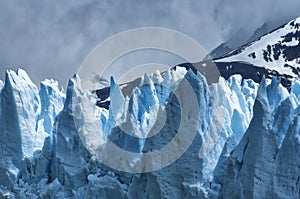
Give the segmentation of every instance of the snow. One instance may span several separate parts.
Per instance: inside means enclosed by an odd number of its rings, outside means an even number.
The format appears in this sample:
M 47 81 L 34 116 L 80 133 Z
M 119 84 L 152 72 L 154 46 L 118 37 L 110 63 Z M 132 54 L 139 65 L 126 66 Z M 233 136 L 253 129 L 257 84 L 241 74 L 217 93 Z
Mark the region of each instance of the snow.
M 272 57 L 272 61 L 266 61 L 264 58 L 264 51 L 267 51 L 267 46 L 273 48 L 275 44 L 285 45 L 289 47 L 295 46 L 299 45 L 299 37 L 297 41 L 294 36 L 290 41 L 286 41 L 284 36 L 290 33 L 295 33 L 298 29 L 291 25 L 291 21 L 281 28 L 266 35 L 262 36 L 259 40 L 255 41 L 249 45 L 248 45 L 241 49 L 241 51 L 235 55 L 230 56 L 222 58 L 216 60 L 216 62 L 232 62 L 236 61 L 250 63 L 253 65 L 266 68 L 270 70 L 274 70 L 282 74 L 289 75 L 293 77 L 299 76 L 293 72 L 292 68 L 288 67 L 284 67 L 285 64 L 295 67 L 299 67 L 299 58 L 297 57 L 289 62 L 286 58 L 282 52 L 277 60 L 273 59 L 274 52 L 272 51 L 270 55 Z M 300 19 L 300 17 L 293 21 L 297 24 Z M 248 55 L 255 53 L 255 58 Z

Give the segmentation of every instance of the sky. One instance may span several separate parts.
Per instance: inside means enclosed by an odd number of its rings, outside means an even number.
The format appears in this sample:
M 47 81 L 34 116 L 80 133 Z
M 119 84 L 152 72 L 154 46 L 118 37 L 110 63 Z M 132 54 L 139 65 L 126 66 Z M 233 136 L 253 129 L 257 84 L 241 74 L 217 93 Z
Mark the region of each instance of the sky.
M 37 84 L 45 78 L 52 78 L 58 80 L 62 86 L 66 86 L 68 79 L 72 77 L 90 51 L 102 41 L 115 34 L 128 29 L 153 26 L 173 29 L 181 32 L 193 38 L 209 52 L 223 42 L 231 40 L 232 45 L 241 45 L 249 39 L 256 29 L 267 23 L 270 30 L 300 15 L 300 0 L 207 0 L 191 1 L 169 0 L 152 1 L 142 0 L 118 0 L 114 1 L 104 0 L 99 1 L 95 0 L 70 1 L 64 0 L 28 0 L 24 1 L 8 0 L 0 0 L 0 79 L 4 80 L 5 70 L 21 68 L 25 69 L 33 81 Z M 151 60 L 148 55 L 147 62 Z

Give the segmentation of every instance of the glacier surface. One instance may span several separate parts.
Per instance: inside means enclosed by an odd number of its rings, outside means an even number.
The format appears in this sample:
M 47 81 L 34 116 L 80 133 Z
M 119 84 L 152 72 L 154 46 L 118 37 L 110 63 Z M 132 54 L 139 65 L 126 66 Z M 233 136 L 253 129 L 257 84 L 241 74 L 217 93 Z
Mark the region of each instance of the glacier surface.
M 80 78 L 77 74 L 70 80 L 65 94 L 56 81 L 47 79 L 41 83 L 39 92 L 24 70 L 7 71 L 5 83 L 0 83 L 1 96 L 0 135 L 1 154 L 0 159 L 0 196 L 15 198 L 178 198 L 297 198 L 300 193 L 300 131 L 299 127 L 300 81 L 295 81 L 289 93 L 276 78 L 269 80 L 263 78 L 261 83 L 235 75 L 226 80 L 220 76 L 218 83 L 209 85 L 201 74 L 179 67 L 162 73 L 158 72 L 143 77 L 138 87 L 134 88 L 130 95 L 126 94 L 112 77 L 110 84 L 110 102 L 109 109 L 96 106 L 97 98 L 95 94 L 81 88 Z M 143 161 L 143 153 L 162 150 L 164 146 L 174 139 L 182 127 L 183 133 L 182 141 L 192 141 L 190 146 L 174 161 L 162 168 L 149 172 L 125 172 L 121 169 L 153 168 L 165 160 L 158 161 L 159 157 L 152 160 Z M 132 160 L 121 161 L 122 154 L 112 154 L 109 143 L 134 155 Z M 177 157 L 181 145 L 177 143 L 168 157 Z M 111 168 L 108 161 L 118 161 L 117 168 Z M 189 87 L 182 87 L 185 81 Z

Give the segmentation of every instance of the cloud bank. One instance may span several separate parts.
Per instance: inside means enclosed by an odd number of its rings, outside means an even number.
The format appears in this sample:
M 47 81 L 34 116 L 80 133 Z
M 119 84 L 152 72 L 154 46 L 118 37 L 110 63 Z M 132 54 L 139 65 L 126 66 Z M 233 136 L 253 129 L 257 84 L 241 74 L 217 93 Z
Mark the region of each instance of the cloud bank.
M 196 40 L 209 51 L 222 42 L 234 38 L 236 43 L 242 44 L 252 35 L 255 29 L 267 22 L 271 29 L 299 15 L 300 2 L 296 0 L 287 0 L 283 1 L 277 0 L 239 0 L 221 0 L 181 1 L 174 0 L 158 1 L 135 0 L 121 1 L 111 1 L 107 0 L 101 1 L 92 0 L 72 1 L 62 0 L 58 1 L 48 0 L 41 1 L 31 0 L 23 1 L 9 0 L 1 0 L 0 5 L 0 78 L 3 79 L 5 71 L 10 68 L 15 69 L 21 67 L 25 69 L 36 83 L 46 78 L 53 78 L 58 80 L 64 87 L 68 80 L 77 70 L 86 55 L 99 43 L 113 34 L 133 28 L 149 26 L 156 26 L 174 29 L 188 35 Z

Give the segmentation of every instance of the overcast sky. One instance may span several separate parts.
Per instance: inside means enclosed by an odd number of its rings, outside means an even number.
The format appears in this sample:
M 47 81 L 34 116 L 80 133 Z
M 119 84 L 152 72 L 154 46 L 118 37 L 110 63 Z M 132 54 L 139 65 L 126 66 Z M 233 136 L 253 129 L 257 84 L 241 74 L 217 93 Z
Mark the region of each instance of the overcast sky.
M 249 39 L 255 30 L 267 22 L 272 29 L 300 15 L 300 0 L 209 0 L 189 1 L 163 0 L 157 1 L 135 0 L 112 1 L 106 0 L 84 0 L 78 1 L 56 0 L 28 0 L 24 1 L 6 0 L 0 0 L 0 79 L 4 78 L 5 70 L 9 69 L 24 68 L 36 84 L 46 78 L 58 79 L 62 86 L 65 86 L 69 78 L 76 72 L 86 55 L 100 42 L 112 35 L 119 32 L 133 28 L 149 26 L 156 26 L 174 29 L 188 35 L 197 41 L 209 51 L 224 41 L 235 38 L 237 43 L 242 43 Z

